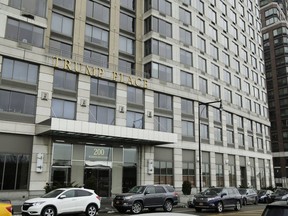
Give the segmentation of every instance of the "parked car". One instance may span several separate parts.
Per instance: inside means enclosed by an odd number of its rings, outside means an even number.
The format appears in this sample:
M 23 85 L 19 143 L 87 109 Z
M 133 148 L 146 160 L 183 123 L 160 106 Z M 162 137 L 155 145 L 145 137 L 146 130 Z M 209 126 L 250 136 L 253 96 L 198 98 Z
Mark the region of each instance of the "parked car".
M 267 205 L 266 206 L 261 216 L 287 216 L 288 214 L 288 206 L 287 201 L 277 201 L 272 203 L 271 203 Z
M 167 212 L 172 212 L 173 206 L 178 204 L 178 195 L 173 187 L 169 185 L 143 185 L 141 186 L 136 186 L 131 189 L 128 193 L 119 194 L 114 197 L 113 201 L 113 205 L 120 213 L 124 213 L 128 210 L 131 210 L 135 214 L 142 212 L 143 208 L 147 208 L 151 211 L 153 211 L 157 208 L 163 208 Z
M 195 206 L 195 196 L 193 195 L 191 196 L 190 196 L 187 202 L 187 206 L 190 208 L 194 208 Z
M 0 216 L 12 216 L 13 214 L 13 208 L 10 200 L 0 200 Z
M 271 194 L 268 201 L 270 203 L 276 201 L 287 201 L 288 199 L 288 189 L 286 188 L 278 188 L 274 191 L 275 192 Z
M 252 204 L 258 204 L 258 195 L 256 191 L 257 190 L 255 190 L 251 188 L 238 188 L 239 193 L 242 195 L 242 203 L 243 205 Z
M 274 191 L 270 190 L 262 189 L 264 190 L 259 190 L 258 193 L 258 202 L 261 203 L 268 203 L 268 199 L 269 200 L 271 195 L 273 192 Z
M 30 199 L 25 201 L 21 208 L 22 212 L 22 216 L 35 215 L 55 216 L 59 214 L 65 214 L 84 213 L 88 216 L 95 216 L 100 208 L 101 199 L 93 190 L 81 188 L 60 188 L 52 191 L 42 196 L 42 197 Z
M 223 209 L 228 208 L 233 208 L 238 211 L 241 209 L 242 205 L 242 197 L 237 188 L 231 187 L 225 188 L 227 187 L 217 187 L 213 188 L 209 188 L 202 192 L 195 195 L 195 201 L 194 203 L 195 209 L 198 213 L 199 212 L 203 209 L 214 209 L 219 213 L 223 211 Z

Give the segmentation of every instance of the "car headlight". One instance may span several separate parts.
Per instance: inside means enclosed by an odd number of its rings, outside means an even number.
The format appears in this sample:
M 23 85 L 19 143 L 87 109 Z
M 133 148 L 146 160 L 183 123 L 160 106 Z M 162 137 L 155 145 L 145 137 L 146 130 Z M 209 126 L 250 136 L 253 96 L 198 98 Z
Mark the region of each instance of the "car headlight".
M 37 202 L 33 203 L 33 206 L 38 206 L 46 202 L 44 201 L 40 201 L 42 202 Z
M 129 196 L 125 197 L 125 200 L 129 200 L 133 197 L 132 196 Z
M 214 200 L 216 198 L 208 198 L 207 200 L 208 202 Z
M 282 195 L 282 200 L 286 200 L 288 197 L 288 195 L 284 195 L 283 197 Z

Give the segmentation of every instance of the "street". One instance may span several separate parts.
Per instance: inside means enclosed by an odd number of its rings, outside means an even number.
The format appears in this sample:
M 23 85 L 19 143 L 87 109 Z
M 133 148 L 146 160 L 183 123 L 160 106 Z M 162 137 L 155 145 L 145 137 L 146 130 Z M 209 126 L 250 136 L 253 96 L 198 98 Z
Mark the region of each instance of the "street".
M 266 205 L 267 204 L 260 204 L 256 205 L 251 205 L 243 206 L 240 211 L 230 210 L 232 209 L 226 210 L 225 209 L 223 213 L 216 213 L 215 211 L 211 210 L 203 210 L 203 212 L 197 213 L 199 212 L 196 213 L 195 209 L 191 208 L 175 208 L 174 207 L 173 212 L 182 213 L 189 215 L 197 215 L 201 216 L 202 215 L 217 216 L 221 215 L 228 216 L 236 216 L 234 215 L 243 216 L 261 216 L 262 213 Z M 128 215 L 134 215 L 129 212 L 125 214 L 121 214 L 117 212 L 110 212 L 106 213 L 99 213 L 100 216 L 110 216 L 115 215 L 119 216 Z M 139 215 L 144 215 L 148 216 L 152 214 L 146 210 L 144 210 L 142 214 Z M 159 209 L 154 212 L 153 216 L 164 211 L 161 209 Z

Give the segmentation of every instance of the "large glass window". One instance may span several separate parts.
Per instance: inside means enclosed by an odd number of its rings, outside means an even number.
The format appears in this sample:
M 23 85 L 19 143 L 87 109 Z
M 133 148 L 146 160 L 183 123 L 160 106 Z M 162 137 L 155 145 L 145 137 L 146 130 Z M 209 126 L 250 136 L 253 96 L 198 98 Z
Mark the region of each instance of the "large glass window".
M 158 55 L 164 58 L 171 59 L 172 59 L 172 45 L 168 44 L 164 42 L 153 39 L 148 39 L 150 40 L 145 41 L 145 46 L 144 55 L 146 56 L 152 54 Z
M 119 39 L 119 51 L 125 53 L 127 53 L 133 55 L 135 51 L 134 47 L 135 43 L 136 42 L 132 39 L 122 36 L 120 36 Z
M 231 155 L 228 155 L 228 162 L 227 160 L 229 167 L 229 185 L 230 187 L 234 186 L 234 187 L 238 186 L 236 184 L 236 173 L 235 160 L 235 156 Z
M 114 125 L 115 123 L 115 110 L 114 108 L 106 107 L 102 106 L 90 105 L 89 116 L 89 122 L 92 122 L 102 124 Z
M 180 41 L 187 45 L 192 45 L 192 33 L 189 31 L 182 28 L 180 28 Z
M 193 115 L 194 113 L 194 105 L 193 101 L 185 99 L 182 98 L 181 101 L 181 112 L 184 114 Z
M 69 44 L 63 42 L 50 39 L 49 51 L 52 55 L 53 54 L 65 57 L 71 58 L 72 56 L 72 46 L 73 45 Z
M 29 12 L 27 13 L 38 15 L 36 16 L 45 17 L 46 15 L 46 8 L 47 0 L 10 0 L 9 3 L 10 6 L 18 9 L 22 11 Z
M 182 167 L 183 181 L 187 181 L 191 182 L 191 186 L 194 187 L 196 186 L 195 173 L 195 151 L 185 150 L 183 150 L 182 153 L 183 162 L 182 163 Z
M 224 185 L 224 171 L 223 158 L 223 154 L 217 154 L 216 152 L 215 156 L 216 160 L 216 187 L 223 187 Z
M 135 4 L 134 0 L 121 0 L 120 5 L 122 6 L 120 7 L 125 7 L 126 8 L 134 11 L 135 9 Z
M 37 84 L 38 74 L 39 67 L 37 65 L 26 62 L 5 58 L 3 59 L 2 74 L 2 78 L 4 79 L 8 79 L 18 81 L 20 81 L 31 84 Z
M 172 37 L 172 24 L 166 21 L 152 16 L 153 17 L 148 17 L 145 21 L 145 31 L 144 29 L 145 34 L 151 31 L 160 33 L 161 35 L 169 37 Z
M 31 162 L 30 155 L 24 154 L 2 154 L 4 153 L 0 154 L 0 191 L 3 190 L 18 190 L 23 189 L 27 190 L 29 185 L 28 180 L 29 176 L 30 162 Z
M 103 5 L 98 3 L 91 0 L 88 0 L 87 2 L 86 13 L 88 17 L 95 19 L 98 21 L 108 24 L 109 24 L 110 10 L 109 8 Z
M 119 71 L 129 74 L 135 75 L 135 63 L 132 61 L 125 60 L 123 59 L 119 59 L 118 62 L 118 67 Z
M 163 109 L 172 110 L 172 96 L 160 93 L 154 92 L 154 107 L 157 108 Z
M 110 82 L 110 81 L 93 78 L 91 80 L 91 95 L 99 96 L 103 97 L 112 98 L 110 99 L 115 99 L 116 95 L 116 85 L 114 82 Z
M 25 114 L 30 115 L 35 115 L 36 105 L 36 96 L 12 91 L 0 90 L 0 112 L 8 112 Z
M 53 0 L 53 5 L 57 5 L 58 6 L 66 9 L 67 10 L 74 11 L 74 7 L 75 3 L 74 0 Z
M 165 65 L 153 62 L 151 63 L 152 62 L 145 64 L 144 67 L 145 74 L 147 78 L 153 77 L 154 78 L 168 82 L 172 82 L 172 67 L 169 67 Z
M 136 128 L 140 128 L 141 130 L 144 126 L 144 115 L 145 114 L 136 112 L 128 111 L 127 110 L 126 123 L 127 127 Z
M 144 3 L 144 8 L 145 12 L 153 8 L 154 9 L 158 10 L 160 13 L 171 16 L 172 14 L 172 6 L 171 2 L 170 2 L 166 0 L 145 0 Z
M 208 152 L 202 152 L 202 183 L 203 187 L 210 187 L 211 183 L 210 170 L 210 153 Z
M 135 104 L 144 105 L 144 93 L 143 89 L 136 88 L 134 87 L 128 86 L 127 93 L 127 99 L 128 103 L 132 103 Z
M 184 24 L 188 25 L 191 25 L 191 12 L 188 11 L 182 8 L 179 8 L 179 16 L 180 22 L 181 20 Z
M 103 47 L 108 48 L 109 41 L 108 43 L 109 36 L 109 32 L 107 30 L 94 26 L 86 24 L 85 37 L 85 41 L 93 43 Z
M 173 131 L 172 118 L 165 117 L 161 116 L 156 116 L 155 114 L 154 119 L 154 130 L 159 131 L 168 132 L 172 133 Z
M 43 47 L 44 33 L 44 29 L 25 22 L 19 21 L 9 18 L 7 20 L 6 33 L 5 37 L 8 39 L 26 44 L 30 44 L 34 46 L 42 48 Z
M 187 137 L 193 137 L 195 136 L 194 132 L 195 134 L 194 129 L 194 122 L 190 121 L 182 120 L 182 136 Z
M 193 74 L 192 74 L 188 72 L 182 71 L 180 72 L 181 74 L 181 86 L 185 86 L 188 87 L 193 88 Z
M 75 119 L 76 109 L 76 103 L 72 101 L 63 100 L 61 99 L 57 99 L 53 98 L 52 101 L 52 107 L 51 116 L 57 118 L 71 119 Z
M 65 89 L 65 90 L 76 91 L 77 80 L 77 76 L 75 73 L 71 73 L 59 70 L 55 70 L 54 75 L 54 79 L 53 84 L 54 88 Z
M 191 52 L 181 49 L 180 50 L 180 63 L 191 66 L 193 66 L 193 54 Z
M 122 13 L 120 13 L 120 29 L 121 29 L 131 32 L 135 32 L 135 18 L 132 17 L 126 14 Z
M 52 14 L 52 18 L 51 31 L 68 36 L 72 37 L 73 29 L 73 19 L 67 17 L 53 12 Z
M 154 183 L 157 184 L 168 184 L 173 185 L 173 164 L 172 162 L 164 161 L 154 161 Z
M 84 62 L 85 62 L 100 66 L 101 67 L 108 68 L 108 56 L 109 55 L 98 52 L 97 52 L 90 50 L 85 49 L 84 52 Z

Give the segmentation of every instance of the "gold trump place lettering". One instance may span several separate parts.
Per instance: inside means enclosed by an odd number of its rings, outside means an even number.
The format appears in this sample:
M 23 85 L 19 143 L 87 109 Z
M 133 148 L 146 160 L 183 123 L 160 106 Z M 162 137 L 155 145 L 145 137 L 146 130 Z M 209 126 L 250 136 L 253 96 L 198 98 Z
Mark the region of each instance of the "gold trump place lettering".
M 104 69 L 99 67 L 95 67 L 66 59 L 55 56 L 51 57 L 54 61 L 54 67 L 58 68 L 77 73 L 79 73 L 93 77 L 102 78 L 106 78 Z M 147 88 L 148 86 L 148 80 L 135 76 L 131 76 L 123 73 L 117 72 L 112 72 L 112 76 L 110 79 L 116 82 L 123 83 L 129 85 L 138 87 Z

